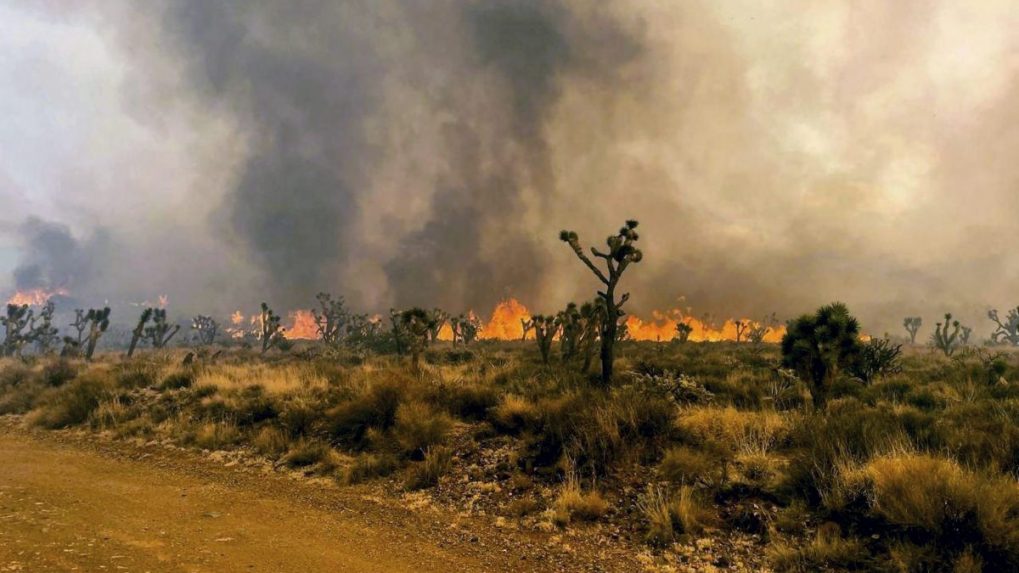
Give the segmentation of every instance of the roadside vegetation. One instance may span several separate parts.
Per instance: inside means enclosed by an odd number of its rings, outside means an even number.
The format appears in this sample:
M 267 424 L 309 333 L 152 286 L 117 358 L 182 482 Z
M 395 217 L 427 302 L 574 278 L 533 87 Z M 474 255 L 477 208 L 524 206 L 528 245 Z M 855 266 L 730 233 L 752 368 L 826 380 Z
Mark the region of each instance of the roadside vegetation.
M 990 362 L 982 351 L 964 348 L 950 355 L 911 347 L 865 378 L 842 360 L 864 350 L 845 347 L 839 357 L 811 355 L 809 343 L 784 352 L 778 345 L 619 342 L 612 384 L 553 360 L 546 364 L 539 347 L 526 343 L 478 341 L 468 349 L 437 343 L 422 351 L 416 366 L 398 356 L 318 352 L 313 345 L 284 354 L 261 354 L 260 349 L 227 349 L 185 362 L 182 350 L 156 349 L 129 359 L 102 353 L 92 359 L 25 356 L 0 363 L 0 414 L 22 415 L 25 423 L 44 428 L 82 428 L 127 439 L 159 440 L 194 449 L 244 451 L 270 460 L 281 470 L 331 478 L 344 485 L 381 483 L 400 491 L 424 490 L 439 500 L 479 505 L 499 519 L 544 531 L 612 525 L 633 541 L 665 553 L 676 543 L 740 533 L 756 540 L 776 571 L 875 569 L 910 571 L 998 571 L 1019 569 L 1019 391 L 1015 355 L 998 353 Z M 838 308 L 813 318 L 845 323 Z M 806 321 L 790 332 L 810 331 Z M 824 368 L 810 360 L 830 360 Z

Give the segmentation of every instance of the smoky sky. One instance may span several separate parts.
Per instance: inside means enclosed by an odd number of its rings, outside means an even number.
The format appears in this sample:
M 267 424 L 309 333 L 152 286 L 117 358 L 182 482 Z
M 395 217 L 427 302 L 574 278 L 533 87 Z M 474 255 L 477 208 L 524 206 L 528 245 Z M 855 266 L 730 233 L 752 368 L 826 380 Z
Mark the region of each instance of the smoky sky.
M 597 284 L 556 236 L 567 227 L 595 246 L 627 218 L 640 219 L 645 259 L 623 278 L 636 313 L 682 305 L 724 316 L 793 315 L 830 300 L 845 300 L 873 331 L 895 330 L 903 315 L 951 311 L 978 325 L 986 308 L 1014 306 L 1019 265 L 1011 239 L 1019 232 L 1019 109 L 1014 104 L 1019 93 L 1019 9 L 1006 1 L 967 6 L 948 1 L 789 3 L 537 0 L 409 2 L 392 0 L 308 2 L 183 0 L 152 2 L 21 3 L 0 1 L 0 112 L 13 119 L 0 128 L 0 202 L 0 252 L 12 252 L 10 288 L 36 283 L 67 288 L 84 299 L 144 300 L 164 293 L 179 312 L 226 312 L 266 301 L 287 310 L 310 306 L 319 290 L 333 291 L 365 311 L 412 305 L 485 310 L 508 295 L 543 313 L 592 295 Z

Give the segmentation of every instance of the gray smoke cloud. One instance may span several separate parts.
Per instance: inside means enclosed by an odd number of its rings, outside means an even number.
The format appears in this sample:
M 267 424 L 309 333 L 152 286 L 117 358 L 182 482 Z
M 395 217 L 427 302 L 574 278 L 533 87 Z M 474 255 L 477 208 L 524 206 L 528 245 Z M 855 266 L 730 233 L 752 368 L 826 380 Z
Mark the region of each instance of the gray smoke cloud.
M 3 147 L 18 139 L 25 161 L 0 165 L 0 197 L 31 197 L 29 213 L 66 225 L 48 239 L 26 240 L 13 283 L 64 280 L 80 296 L 137 300 L 165 293 L 180 310 L 227 312 L 268 300 L 281 309 L 309 307 L 319 289 L 340 293 L 366 311 L 413 304 L 483 311 L 509 295 L 542 312 L 591 296 L 595 282 L 556 238 L 560 228 L 575 228 L 586 242 L 597 245 L 626 218 L 640 219 L 646 259 L 625 277 L 635 313 L 687 304 L 723 316 L 793 315 L 838 298 L 860 313 L 870 332 L 897 331 L 903 315 L 952 312 L 981 327 L 985 308 L 1018 304 L 1009 286 L 1019 273 L 1008 238 L 1019 232 L 1019 167 L 1011 160 L 1019 146 L 1017 11 L 1005 0 L 966 7 L 947 1 L 793 3 L 536 0 L 415 2 L 391 0 L 299 3 L 182 0 L 162 3 L 115 2 L 1 7 L 14 39 L 0 47 L 23 56 L 1 71 L 0 103 L 39 120 L 21 131 L 0 128 Z M 30 90 L 51 109 L 88 116 L 73 127 L 36 108 L 26 94 Z M 105 228 L 102 254 L 73 245 Z M 40 55 L 18 37 L 20 32 L 53 39 Z M 69 248 L 46 247 L 58 236 Z

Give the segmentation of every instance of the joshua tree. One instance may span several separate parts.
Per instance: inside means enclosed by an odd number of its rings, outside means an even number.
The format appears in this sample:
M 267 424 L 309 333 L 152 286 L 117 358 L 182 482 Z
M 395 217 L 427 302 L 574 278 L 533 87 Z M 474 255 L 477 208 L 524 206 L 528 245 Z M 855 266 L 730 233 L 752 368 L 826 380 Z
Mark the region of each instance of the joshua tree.
M 781 343 L 783 365 L 795 370 L 799 377 L 810 384 L 815 406 L 821 406 L 826 402 L 828 390 L 841 371 L 851 367 L 858 359 L 861 352 L 859 340 L 859 324 L 844 304 L 838 302 L 821 307 L 813 315 L 806 315 L 789 322 L 787 332 Z
M 108 306 L 101 309 L 90 309 L 86 312 L 82 309 L 76 309 L 75 313 L 76 317 L 71 326 L 77 330 L 78 334 L 77 338 L 66 336 L 63 340 L 65 345 L 61 353 L 64 356 L 73 356 L 81 354 L 83 347 L 86 360 L 91 360 L 99 340 L 109 327 L 111 310 Z
M 939 349 L 947 356 L 951 356 L 960 344 L 959 337 L 961 326 L 958 320 L 953 321 L 951 313 L 946 313 L 944 325 L 940 322 L 936 323 L 936 332 L 931 336 L 931 341 L 935 348 Z M 949 329 L 950 325 L 954 328 L 950 333 Z
M 521 341 L 525 341 L 528 333 L 534 326 L 533 320 L 529 319 L 520 319 L 522 331 Z
M 430 339 L 430 334 L 435 322 L 434 316 L 426 310 L 416 307 L 399 313 L 399 321 L 402 328 L 407 334 L 407 340 L 412 358 L 411 365 L 414 372 L 420 372 L 420 355 L 427 346 Z
M 688 341 L 689 337 L 694 328 L 687 323 L 681 321 L 676 324 L 676 334 L 674 340 L 680 343 L 684 343 Z
M 1005 342 L 1013 346 L 1019 346 L 1019 307 L 1009 310 L 1006 320 L 1003 323 L 999 318 L 997 310 L 989 310 L 988 317 L 997 324 L 997 329 L 992 333 L 991 338 L 994 343 L 998 344 Z
M 604 305 L 605 315 L 601 323 L 601 381 L 604 386 L 610 384 L 613 372 L 614 350 L 619 320 L 624 314 L 621 308 L 629 298 L 629 292 L 617 298 L 616 287 L 628 265 L 642 261 L 642 252 L 633 245 L 640 238 L 635 230 L 639 223 L 634 220 L 628 220 L 618 233 L 607 238 L 608 252 L 602 252 L 592 247 L 591 255 L 605 260 L 606 271 L 602 271 L 585 253 L 581 247 L 577 233 L 565 230 L 560 233 L 560 239 L 568 244 L 580 260 L 589 268 L 605 287 L 604 291 L 598 291 L 598 295 Z
M 630 335 L 627 322 L 625 317 L 620 317 L 618 321 L 616 339 L 617 342 L 630 340 Z
M 850 369 L 853 374 L 867 384 L 881 376 L 898 373 L 902 370 L 900 360 L 902 345 L 893 343 L 886 334 L 885 338 L 873 338 L 867 343 L 861 345 L 859 359 L 854 362 Z
M 560 327 L 560 351 L 562 360 L 567 361 L 571 359 L 576 355 L 578 348 L 578 339 L 581 333 L 582 328 L 580 311 L 575 303 L 570 302 L 564 310 L 559 312 L 557 316 Z
M 392 338 L 398 355 L 402 356 L 404 352 L 404 339 L 406 336 L 400 319 L 402 312 L 395 309 L 396 308 L 391 308 L 389 314 L 391 325 Z M 454 345 L 456 341 L 456 334 L 454 328 Z
M 28 341 L 28 335 L 24 332 L 33 320 L 33 312 L 28 305 L 22 305 L 8 304 L 6 308 L 6 316 L 0 316 L 0 323 L 4 328 L 5 336 L 2 348 L 4 356 L 12 356 L 20 354 L 22 348 Z
M 973 328 L 966 326 L 961 326 L 960 341 L 963 346 L 968 346 L 972 334 Z
M 194 333 L 195 338 L 200 346 L 208 346 L 214 343 L 219 331 L 219 323 L 210 316 L 202 315 L 197 315 L 192 319 L 191 328 Z
M 462 314 L 449 320 L 453 334 L 453 340 L 454 346 L 458 341 L 467 346 L 476 339 L 481 328 L 480 322 L 478 318 L 469 314 Z
M 153 312 L 153 308 L 145 308 L 142 312 L 136 326 L 132 332 L 132 336 L 127 355 L 128 358 L 132 357 L 139 341 L 145 336 L 146 326 L 149 320 L 151 319 Z
M 145 335 L 152 347 L 156 349 L 164 348 L 181 328 L 179 324 L 170 324 L 167 320 L 167 313 L 165 309 L 153 309 L 153 324 L 145 328 Z
M 604 305 L 598 298 L 580 305 L 581 326 L 578 346 L 583 357 L 582 372 L 586 374 L 589 370 L 601 329 L 601 324 L 605 315 Z
M 922 325 L 922 317 L 906 317 L 903 324 L 910 337 L 910 344 L 915 345 L 916 336 L 918 331 Z
M 751 321 L 736 320 L 734 324 L 735 324 L 736 334 L 736 338 L 735 342 L 740 343 L 744 334 L 746 333 L 751 326 Z
M 437 341 L 442 328 L 449 319 L 450 318 L 448 313 L 438 308 L 435 308 L 431 311 L 430 316 L 433 321 L 432 326 L 429 331 L 429 338 L 431 342 Z
M 53 324 L 53 319 L 55 310 L 55 306 L 53 302 L 47 301 L 43 306 L 36 318 L 30 322 L 29 329 L 29 340 L 35 343 L 40 354 L 48 354 L 54 345 L 59 341 L 58 330 Z
M 543 363 L 548 365 L 552 342 L 561 325 L 559 317 L 552 316 L 534 315 L 532 320 L 535 336 L 542 358 Z
M 316 297 L 322 311 L 312 310 L 318 333 L 323 342 L 330 346 L 337 346 L 342 342 L 346 325 L 349 321 L 350 314 L 345 307 L 345 302 L 342 296 L 334 298 L 328 293 L 320 292 Z
M 274 313 L 266 303 L 262 301 L 260 311 L 258 337 L 261 342 L 261 354 L 264 354 L 272 348 L 281 346 L 285 340 L 285 330 L 281 325 L 281 321 L 280 316 Z

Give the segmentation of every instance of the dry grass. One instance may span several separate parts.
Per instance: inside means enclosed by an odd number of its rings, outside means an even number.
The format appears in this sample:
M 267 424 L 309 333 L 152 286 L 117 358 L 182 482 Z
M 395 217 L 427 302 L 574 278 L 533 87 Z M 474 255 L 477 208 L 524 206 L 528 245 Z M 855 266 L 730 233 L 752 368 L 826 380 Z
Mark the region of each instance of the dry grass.
M 199 385 L 212 385 L 222 390 L 234 390 L 256 385 L 263 387 L 268 394 L 282 394 L 315 388 L 323 389 L 328 386 L 327 380 L 312 366 L 300 364 L 274 365 L 262 363 L 250 363 L 242 365 L 226 364 L 200 370 L 193 383 Z
M 585 491 L 581 488 L 579 481 L 575 475 L 570 473 L 560 489 L 552 507 L 553 512 L 552 516 L 554 523 L 560 526 L 565 526 L 574 520 L 585 521 L 594 521 L 602 517 L 608 509 L 608 504 L 598 492 L 593 490 Z
M 442 476 L 446 474 L 451 469 L 453 453 L 451 448 L 441 446 L 430 447 L 425 453 L 424 460 L 415 464 L 411 467 L 404 484 L 405 488 L 409 490 L 418 490 L 436 486 Z
M 669 545 L 683 535 L 700 533 L 715 522 L 714 511 L 705 503 L 691 486 L 681 486 L 674 495 L 659 487 L 651 487 L 638 499 L 638 508 L 647 524 L 646 541 L 653 546 L 662 547 Z

